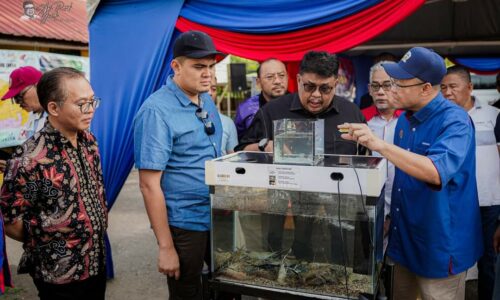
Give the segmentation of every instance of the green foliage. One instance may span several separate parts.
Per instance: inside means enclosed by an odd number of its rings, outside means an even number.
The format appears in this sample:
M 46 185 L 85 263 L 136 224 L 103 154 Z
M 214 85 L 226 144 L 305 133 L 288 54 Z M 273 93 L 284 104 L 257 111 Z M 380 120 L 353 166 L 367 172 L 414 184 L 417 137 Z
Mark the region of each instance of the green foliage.
M 245 63 L 246 65 L 246 72 L 247 74 L 256 73 L 256 71 L 259 65 L 259 63 L 255 61 L 248 59 L 231 55 L 230 60 L 231 63 Z

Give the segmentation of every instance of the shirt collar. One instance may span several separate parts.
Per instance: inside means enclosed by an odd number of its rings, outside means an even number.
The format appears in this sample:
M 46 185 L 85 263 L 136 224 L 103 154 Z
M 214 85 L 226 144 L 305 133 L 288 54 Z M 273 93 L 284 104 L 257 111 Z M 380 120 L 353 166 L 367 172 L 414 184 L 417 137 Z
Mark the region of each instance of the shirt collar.
M 61 145 L 69 147 L 74 148 L 70 141 L 58 130 L 51 125 L 48 119 L 47 119 L 45 124 L 43 130 L 49 137 L 54 143 L 58 143 Z M 84 132 L 80 131 L 79 130 L 77 137 L 77 141 L 78 143 L 84 140 L 85 140 L 85 136 Z
M 302 111 L 308 114 L 317 116 L 321 116 L 328 113 L 332 110 L 333 110 L 337 113 L 339 113 L 338 101 L 336 101 L 336 96 L 334 96 L 332 101 L 327 109 L 318 114 L 313 114 L 308 111 L 303 107 L 299 97 L 298 93 L 294 93 L 293 96 L 292 102 L 290 107 L 290 111 Z
M 174 94 L 180 103 L 185 107 L 191 104 L 192 102 L 173 80 L 173 75 L 170 75 L 167 79 L 166 85 L 169 90 L 174 93 Z
M 258 98 L 259 102 L 259 107 L 260 107 L 264 106 L 267 102 L 262 93 L 260 93 Z
M 481 109 L 482 107 L 481 103 L 479 102 L 481 101 L 476 101 L 478 100 L 474 97 L 476 96 L 471 96 L 472 98 L 472 100 L 474 104 L 473 108 L 477 109 Z
M 391 120 L 396 119 L 401 115 L 402 111 L 402 110 L 395 109 L 393 114 Z M 375 114 L 374 116 L 376 116 L 385 120 L 380 113 L 378 109 L 374 104 L 373 107 Z
M 429 103 L 419 110 L 417 112 L 413 113 L 411 117 L 421 123 L 423 122 L 433 114 L 444 102 L 444 101 L 448 101 L 442 96 L 441 92 L 439 92 L 436 97 L 432 99 Z
M 39 113 L 33 113 L 34 119 L 39 120 L 37 119 L 42 119 L 42 118 L 47 116 L 47 112 L 43 111 Z

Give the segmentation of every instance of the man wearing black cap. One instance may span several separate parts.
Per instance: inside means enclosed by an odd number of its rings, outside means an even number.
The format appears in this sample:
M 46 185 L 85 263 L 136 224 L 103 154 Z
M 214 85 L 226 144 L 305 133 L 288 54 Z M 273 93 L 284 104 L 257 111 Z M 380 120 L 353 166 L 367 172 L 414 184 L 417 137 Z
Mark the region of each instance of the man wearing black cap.
M 422 299 L 464 299 L 466 271 L 480 258 L 483 252 L 481 226 L 475 172 L 475 139 L 474 128 L 468 114 L 458 106 L 446 100 L 440 92 L 440 83 L 447 71 L 443 59 L 433 51 L 422 47 L 416 47 L 409 50 L 397 64 L 383 64 L 384 69 L 392 79 L 392 91 L 395 107 L 406 110 L 399 119 L 395 130 L 394 145 L 386 142 L 374 135 L 365 124 L 345 124 L 338 127 L 350 131 L 341 137 L 355 141 L 384 156 L 396 166 L 391 205 L 391 222 L 387 254 L 395 263 L 394 288 L 393 299 L 416 299 L 419 293 Z
M 158 263 L 158 270 L 167 276 L 170 299 L 202 299 L 201 273 L 204 259 L 208 259 L 209 247 L 210 206 L 208 189 L 204 181 L 204 162 L 219 157 L 221 150 L 222 126 L 217 109 L 207 92 L 210 88 L 217 55 L 222 55 L 215 48 L 211 39 L 207 34 L 197 31 L 189 31 L 180 35 L 174 45 L 174 58 L 170 64 L 175 74 L 169 77 L 165 85 L 149 97 L 143 104 L 135 118 L 134 131 L 134 149 L 136 166 L 139 170 L 140 187 L 148 215 L 159 246 Z

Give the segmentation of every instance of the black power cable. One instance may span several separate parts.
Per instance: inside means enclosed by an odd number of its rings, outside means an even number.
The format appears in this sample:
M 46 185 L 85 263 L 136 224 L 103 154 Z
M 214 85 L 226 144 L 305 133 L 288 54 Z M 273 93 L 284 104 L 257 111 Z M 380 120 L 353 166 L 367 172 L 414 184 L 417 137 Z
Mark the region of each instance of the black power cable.
M 378 293 L 377 292 L 379 288 L 380 282 L 384 268 L 386 264 L 386 259 L 387 257 L 385 252 L 383 255 L 382 265 L 377 275 L 376 285 L 375 286 L 374 297 L 376 298 Z M 352 167 L 355 173 L 359 187 L 360 191 L 362 205 L 364 212 L 365 216 L 369 219 L 369 217 L 365 204 L 365 202 L 360 181 L 359 176 L 356 169 L 354 165 L 352 165 Z M 373 251 L 374 246 L 373 241 L 372 233 L 369 230 L 370 245 L 370 251 Z
M 337 180 L 337 186 L 338 206 L 338 215 L 339 229 L 341 241 L 342 254 L 344 269 L 345 281 L 346 293 L 346 297 L 349 298 L 349 289 L 348 280 L 347 263 L 347 259 L 346 255 L 344 239 L 342 230 L 341 215 L 341 207 L 340 202 L 341 204 L 340 184 L 340 180 Z
M 369 216 L 365 205 L 365 198 L 363 194 L 362 187 L 356 167 L 353 164 L 352 167 L 355 173 L 357 180 L 360 192 L 362 208 L 363 208 L 363 211 L 368 220 L 369 220 Z M 370 249 L 370 251 L 372 251 L 374 247 L 372 233 L 371 231 L 368 231 L 369 235 L 370 245 L 369 243 Z

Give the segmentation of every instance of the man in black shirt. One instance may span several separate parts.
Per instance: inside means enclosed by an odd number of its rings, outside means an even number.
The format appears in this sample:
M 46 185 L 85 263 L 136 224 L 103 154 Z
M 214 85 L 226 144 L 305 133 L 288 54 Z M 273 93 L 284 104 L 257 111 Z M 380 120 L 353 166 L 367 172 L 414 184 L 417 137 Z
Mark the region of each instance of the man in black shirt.
M 297 77 L 298 92 L 285 95 L 268 103 L 257 112 L 251 125 L 235 150 L 260 151 L 273 152 L 273 121 L 283 119 L 324 119 L 325 126 L 324 130 L 325 154 L 342 154 L 355 155 L 357 151 L 357 144 L 341 139 L 337 126 L 346 122 L 359 122 L 366 123 L 365 119 L 358 107 L 353 103 L 343 98 L 334 95 L 337 82 L 339 63 L 336 55 L 325 52 L 310 51 L 303 57 Z M 298 258 L 306 258 L 311 257 L 312 251 L 310 242 L 313 225 L 310 218 L 294 216 L 295 234 L 293 249 L 294 255 Z M 269 218 L 267 238 L 269 251 L 281 251 L 284 216 L 275 215 Z M 308 193 L 291 193 L 292 203 L 299 201 L 315 201 L 308 198 Z
M 334 95 L 337 82 L 339 64 L 336 55 L 325 52 L 310 51 L 303 57 L 297 77 L 298 92 L 285 95 L 273 101 L 269 102 L 258 111 L 250 127 L 235 150 L 259 151 L 259 142 L 263 139 L 269 139 L 263 150 L 273 152 L 273 121 L 283 119 L 324 119 L 325 125 L 325 154 L 356 154 L 356 144 L 342 140 L 336 126 L 348 122 L 358 121 L 366 124 L 365 119 L 357 106 L 344 98 Z

